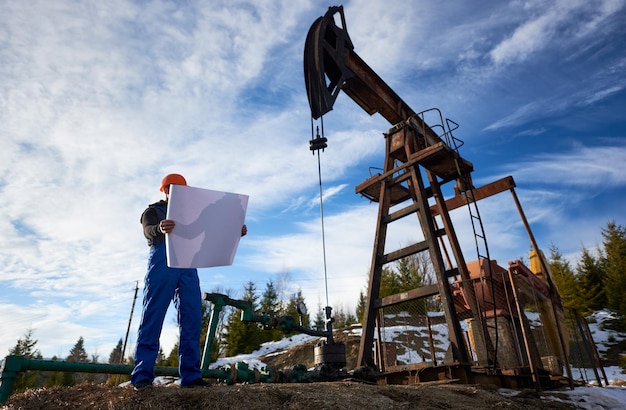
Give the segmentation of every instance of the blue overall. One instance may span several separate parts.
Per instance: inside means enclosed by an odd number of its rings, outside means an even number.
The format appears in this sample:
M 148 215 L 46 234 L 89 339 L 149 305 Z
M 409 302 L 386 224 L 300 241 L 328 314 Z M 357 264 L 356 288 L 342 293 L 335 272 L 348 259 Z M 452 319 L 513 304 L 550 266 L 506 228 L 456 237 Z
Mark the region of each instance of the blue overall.
M 131 374 L 131 382 L 135 385 L 140 382 L 147 381 L 152 382 L 154 378 L 154 367 L 159 349 L 159 340 L 167 310 L 172 299 L 177 310 L 177 319 L 180 333 L 178 353 L 179 365 L 179 372 L 183 386 L 202 377 L 200 366 L 200 349 L 199 344 L 202 316 L 202 305 L 199 281 L 196 269 L 188 269 L 168 268 L 166 262 L 165 241 L 150 247 L 147 272 L 145 280 L 142 318 L 139 327 L 137 345 L 134 358 L 135 362 L 135 367 Z

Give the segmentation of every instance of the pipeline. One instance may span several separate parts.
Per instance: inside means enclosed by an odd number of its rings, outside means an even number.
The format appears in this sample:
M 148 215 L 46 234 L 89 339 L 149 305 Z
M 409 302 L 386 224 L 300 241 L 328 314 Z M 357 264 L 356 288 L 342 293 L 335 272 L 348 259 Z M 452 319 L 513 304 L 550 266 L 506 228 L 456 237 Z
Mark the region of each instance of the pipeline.
M 341 343 L 335 343 L 332 336 L 331 307 L 326 307 L 327 328 L 324 332 L 302 326 L 297 320 L 290 316 L 276 316 L 266 313 L 259 315 L 254 312 L 251 302 L 232 299 L 226 295 L 215 293 L 205 293 L 202 298 L 213 305 L 212 311 L 201 363 L 202 377 L 213 379 L 225 384 L 247 383 L 326 381 L 345 378 L 346 374 L 343 370 L 345 364 L 345 346 Z M 267 367 L 260 369 L 250 368 L 244 361 L 222 366 L 214 369 L 209 369 L 213 341 L 216 335 L 220 312 L 226 306 L 232 306 L 241 310 L 241 317 L 244 322 L 256 323 L 264 329 L 279 329 L 284 333 L 299 332 L 314 336 L 325 337 L 327 342 L 318 344 L 315 349 L 316 369 L 309 371 L 302 365 L 297 365 L 290 371 L 274 373 Z M 74 362 L 36 359 L 21 356 L 6 356 L 0 368 L 0 406 L 6 402 L 11 394 L 16 377 L 21 372 L 32 370 L 116 374 L 131 374 L 134 365 Z M 154 367 L 155 376 L 178 376 L 179 370 L 175 367 Z
M 135 366 L 131 365 L 75 362 L 38 359 L 33 359 L 21 356 L 5 356 L 0 369 L 0 405 L 5 404 L 12 392 L 14 382 L 20 372 L 32 370 L 114 374 L 130 374 Z M 240 362 L 213 369 L 202 369 L 203 378 L 209 378 L 229 384 L 240 383 L 260 383 L 273 381 L 273 377 L 268 368 L 256 369 L 250 368 L 246 363 Z M 156 376 L 178 376 L 178 367 L 155 367 L 154 371 Z

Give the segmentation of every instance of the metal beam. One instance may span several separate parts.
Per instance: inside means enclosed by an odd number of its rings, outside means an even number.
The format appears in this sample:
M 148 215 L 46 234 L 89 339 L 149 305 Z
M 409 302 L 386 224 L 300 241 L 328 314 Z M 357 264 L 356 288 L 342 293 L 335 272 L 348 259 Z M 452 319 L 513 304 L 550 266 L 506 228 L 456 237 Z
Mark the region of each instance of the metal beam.
M 483 199 L 514 188 L 516 186 L 512 176 L 509 176 L 485 185 L 479 188 L 473 188 L 473 195 L 474 201 L 482 200 Z M 450 211 L 461 207 L 467 204 L 468 199 L 464 194 L 460 193 L 455 196 L 445 201 L 447 210 Z M 434 217 L 440 213 L 439 212 L 436 205 L 430 207 L 431 213 Z

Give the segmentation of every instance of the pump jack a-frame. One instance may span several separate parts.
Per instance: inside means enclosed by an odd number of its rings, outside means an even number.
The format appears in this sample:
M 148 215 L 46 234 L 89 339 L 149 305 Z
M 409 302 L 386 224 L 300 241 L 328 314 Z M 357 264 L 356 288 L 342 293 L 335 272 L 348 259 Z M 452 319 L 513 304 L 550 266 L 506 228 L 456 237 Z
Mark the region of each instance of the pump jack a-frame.
M 539 250 L 515 195 L 513 177 L 507 177 L 476 189 L 472 182 L 473 163 L 461 157 L 458 149 L 463 143 L 451 134 L 459 126 L 434 109 L 416 113 L 356 54 L 347 30 L 342 7 L 330 7 L 327 13 L 314 22 L 307 35 L 304 53 L 305 81 L 312 117 L 315 121 L 331 110 L 340 91 L 344 92 L 370 115 L 380 113 L 392 126 L 385 135 L 386 147 L 383 170 L 357 186 L 355 192 L 378 204 L 378 216 L 357 365 L 378 372 L 386 383 L 410 383 L 448 380 L 464 383 L 492 383 L 505 386 L 550 387 L 560 378 L 564 366 L 571 387 L 571 374 L 562 322 L 563 310 L 559 294 L 551 279 L 546 262 Z M 448 345 L 444 360 L 433 356 L 417 364 L 397 363 L 383 350 L 385 309 L 425 298 L 436 299 L 444 313 Z M 508 271 L 490 259 L 483 226 L 476 201 L 507 190 L 511 191 L 532 244 L 531 261 L 532 272 L 517 260 Z M 426 254 L 436 278 L 434 283 L 380 298 L 381 279 L 385 265 L 417 254 Z M 449 212 L 462 206 L 468 206 L 478 255 L 478 261 L 466 263 Z M 413 215 L 417 216 L 421 231 L 420 240 L 397 250 L 386 252 L 388 225 Z M 551 349 L 538 349 L 533 340 L 536 335 L 520 305 L 533 298 L 537 301 L 542 318 L 550 330 L 547 339 Z M 445 199 L 441 188 L 453 182 L 455 196 Z M 430 126 L 425 119 L 436 118 Z

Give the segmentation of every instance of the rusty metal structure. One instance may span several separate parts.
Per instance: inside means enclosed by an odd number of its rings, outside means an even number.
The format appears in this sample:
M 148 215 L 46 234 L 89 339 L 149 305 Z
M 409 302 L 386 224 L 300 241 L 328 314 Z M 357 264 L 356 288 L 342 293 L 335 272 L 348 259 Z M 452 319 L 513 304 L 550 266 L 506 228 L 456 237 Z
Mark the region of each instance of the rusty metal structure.
M 304 53 L 304 73 L 312 120 L 322 120 L 342 91 L 370 115 L 378 113 L 393 126 L 385 133 L 386 149 L 383 169 L 357 186 L 355 192 L 378 204 L 378 215 L 358 359 L 358 365 L 375 373 L 379 383 L 407 384 L 429 382 L 489 383 L 509 387 L 534 387 L 539 390 L 565 384 L 573 387 L 573 377 L 569 360 L 571 337 L 580 330 L 566 328 L 565 313 L 545 259 L 540 252 L 517 197 L 513 177 L 507 177 L 481 187 L 474 187 L 472 180 L 473 164 L 460 155 L 461 141 L 451 134 L 459 125 L 444 117 L 437 108 L 416 113 L 357 54 L 348 33 L 342 7 L 330 7 L 325 15 L 315 21 L 308 32 Z M 491 260 L 477 201 L 507 190 L 511 192 L 532 246 L 530 269 L 519 261 L 511 262 L 507 270 Z M 434 281 L 397 294 L 380 297 L 381 280 L 385 265 L 420 254 L 429 261 L 435 276 Z M 478 260 L 467 263 L 463 253 L 449 212 L 460 207 L 468 207 L 474 235 Z M 400 249 L 388 250 L 387 235 L 389 226 L 417 217 L 419 240 Z M 582 343 L 591 346 L 588 354 L 598 356 L 592 340 Z M 444 192 L 455 192 L 450 198 L 444 198 Z

